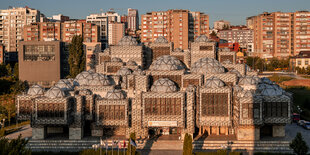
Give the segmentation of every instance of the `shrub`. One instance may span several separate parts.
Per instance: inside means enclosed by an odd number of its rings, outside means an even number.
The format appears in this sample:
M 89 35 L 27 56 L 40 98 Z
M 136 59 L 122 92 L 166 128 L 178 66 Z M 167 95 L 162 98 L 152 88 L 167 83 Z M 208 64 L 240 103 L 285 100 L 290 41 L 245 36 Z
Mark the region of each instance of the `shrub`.
M 307 154 L 309 148 L 308 147 L 302 136 L 300 132 L 298 132 L 295 138 L 294 138 L 290 144 L 290 146 L 297 155 L 303 155 Z

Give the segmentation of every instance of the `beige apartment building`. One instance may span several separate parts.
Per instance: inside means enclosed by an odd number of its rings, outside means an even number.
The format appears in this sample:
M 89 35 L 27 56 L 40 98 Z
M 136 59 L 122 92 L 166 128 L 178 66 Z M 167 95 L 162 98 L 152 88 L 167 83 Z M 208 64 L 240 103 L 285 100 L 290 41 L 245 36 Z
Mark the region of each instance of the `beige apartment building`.
M 194 39 L 201 35 L 209 35 L 209 16 L 203 13 L 199 12 L 191 12 L 188 10 L 169 10 L 167 11 L 151 12 L 141 16 L 141 42 L 154 42 L 158 37 L 162 36 L 166 38 L 170 42 L 174 42 L 174 48 L 188 49 L 189 45 L 189 41 L 194 41 Z
M 5 46 L 5 50 L 7 51 L 9 56 L 8 61 L 17 61 L 17 53 L 18 45 L 19 41 L 23 39 L 23 29 L 24 25 L 28 25 L 35 22 L 39 22 L 40 20 L 40 11 L 26 7 L 24 8 L 19 7 L 21 8 L 11 8 L 4 10 L 0 10 L 0 43 L 1 43 Z
M 266 12 L 257 16 L 249 17 L 247 19 L 247 24 L 248 28 L 252 28 L 254 32 L 254 49 L 255 55 L 266 59 L 274 57 L 281 58 L 285 58 L 296 55 L 301 51 L 310 50 L 310 12 L 304 11 L 299 11 L 294 13 L 274 12 L 270 13 Z
M 115 45 L 124 37 L 125 33 L 125 27 L 124 23 L 122 23 L 110 22 L 108 28 L 108 44 L 111 45 Z

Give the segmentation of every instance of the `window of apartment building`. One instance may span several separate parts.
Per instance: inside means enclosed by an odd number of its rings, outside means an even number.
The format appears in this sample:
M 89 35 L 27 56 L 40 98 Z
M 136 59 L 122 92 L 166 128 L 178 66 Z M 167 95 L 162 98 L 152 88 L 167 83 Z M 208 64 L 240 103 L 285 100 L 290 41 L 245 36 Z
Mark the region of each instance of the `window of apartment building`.
M 299 59 L 298 61 L 298 65 L 301 65 L 301 61 Z
M 308 60 L 305 60 L 305 65 L 308 65 L 309 64 Z

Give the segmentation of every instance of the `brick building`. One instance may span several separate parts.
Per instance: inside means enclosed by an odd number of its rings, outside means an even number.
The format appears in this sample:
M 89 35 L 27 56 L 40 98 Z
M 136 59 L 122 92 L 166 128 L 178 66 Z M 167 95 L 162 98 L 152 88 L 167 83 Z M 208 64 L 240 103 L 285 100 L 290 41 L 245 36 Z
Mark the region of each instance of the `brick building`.
M 310 19 L 310 12 L 306 11 L 298 11 L 296 12 L 273 12 L 271 13 L 265 12 L 259 15 L 247 18 L 248 27 L 253 29 L 254 33 L 254 54 L 263 58 L 273 58 L 271 57 L 285 58 L 296 55 L 301 51 L 310 50 L 310 31 L 309 27 Z
M 187 10 L 167 10 L 169 11 L 152 12 L 145 14 L 141 16 L 141 42 L 155 42 L 156 38 L 162 36 L 166 38 L 170 42 L 174 42 L 174 48 L 189 49 L 189 41 L 194 41 L 198 36 L 203 35 L 209 35 L 209 16 L 200 12 L 191 12 Z
M 99 40 L 99 30 L 98 26 L 94 25 L 95 24 L 88 23 L 87 24 L 85 20 L 70 20 L 72 21 L 58 22 L 43 22 L 33 23 L 24 27 L 24 41 L 51 41 L 56 40 L 70 43 L 74 35 L 81 35 L 83 38 L 84 42 L 98 42 Z

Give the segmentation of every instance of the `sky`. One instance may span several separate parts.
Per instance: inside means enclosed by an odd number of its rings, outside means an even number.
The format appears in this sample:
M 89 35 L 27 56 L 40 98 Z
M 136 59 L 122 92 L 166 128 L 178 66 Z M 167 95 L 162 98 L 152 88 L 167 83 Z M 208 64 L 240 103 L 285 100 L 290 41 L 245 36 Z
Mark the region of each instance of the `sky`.
M 310 11 L 310 0 L 0 0 L 0 9 L 6 9 L 10 6 L 15 7 L 22 7 L 27 6 L 39 10 L 48 17 L 57 14 L 62 14 L 74 19 L 85 19 L 88 14 L 95 13 L 100 13 L 101 10 L 108 11 L 111 7 L 120 14 L 127 14 L 127 8 L 131 8 L 138 9 L 140 15 L 153 11 L 164 11 L 170 9 L 187 9 L 191 11 L 199 11 L 208 14 L 210 19 L 210 26 L 213 27 L 213 22 L 222 19 L 230 21 L 232 25 L 244 25 L 246 22 L 246 17 L 257 15 L 265 11 L 270 12 L 280 11 L 285 12 L 294 12 L 300 10 L 306 10 Z

